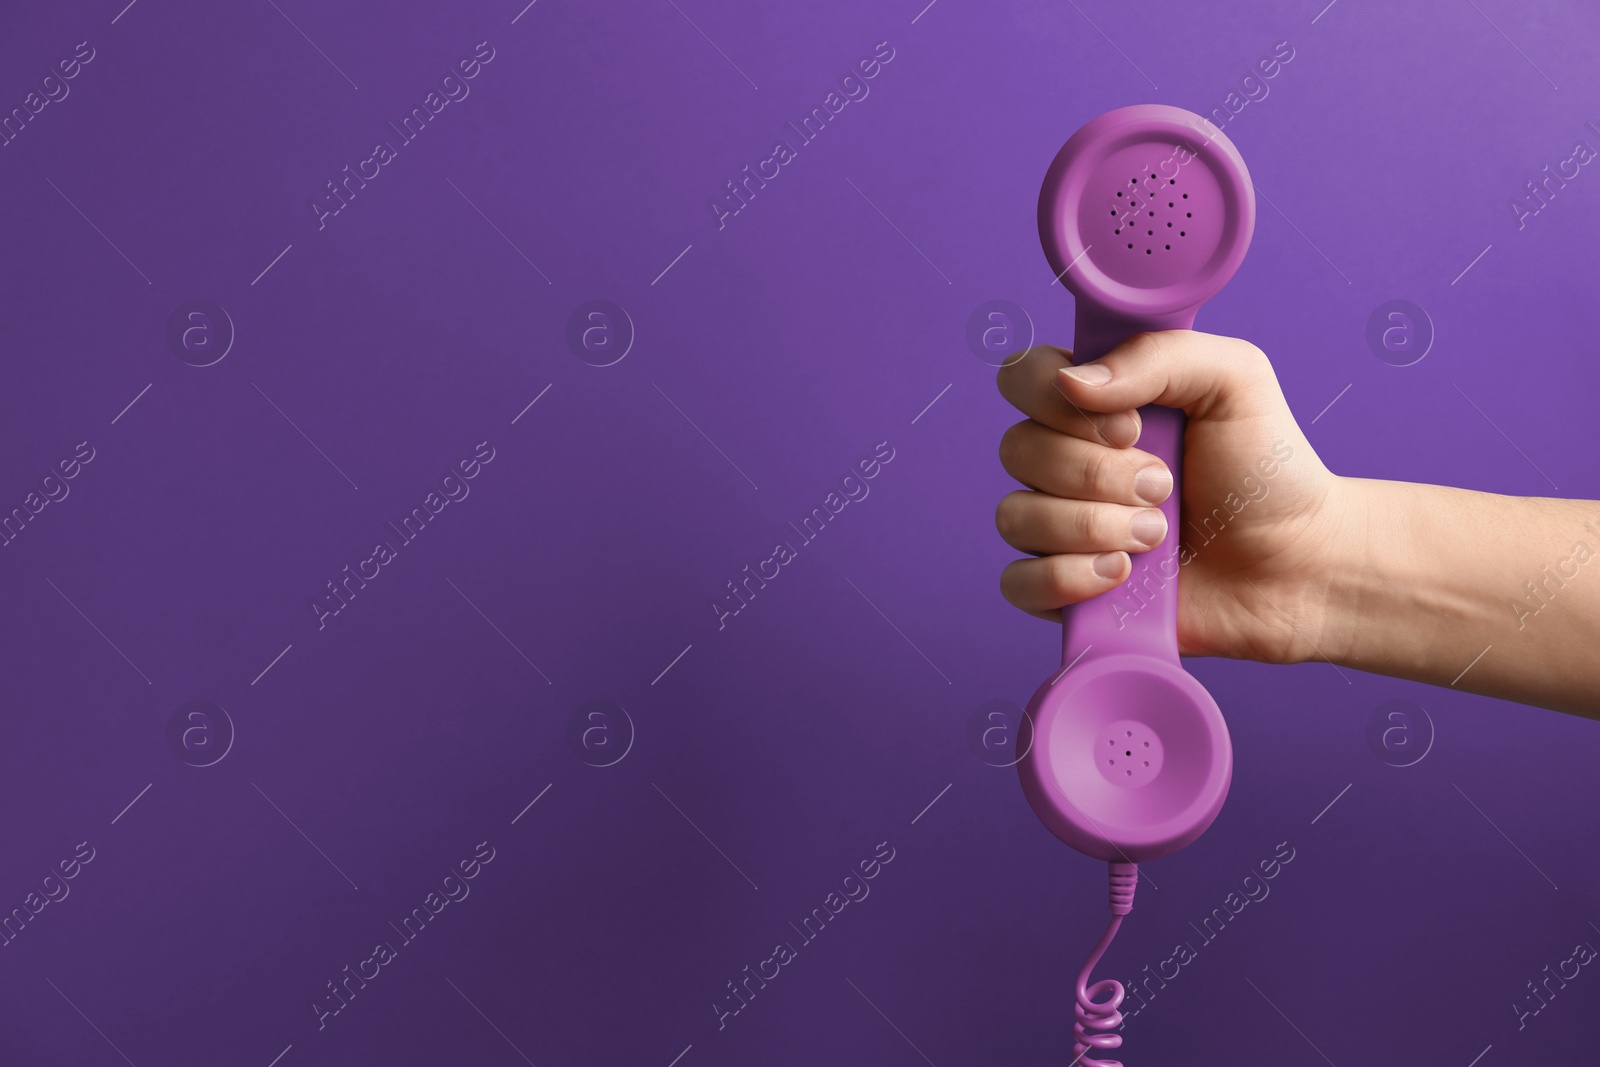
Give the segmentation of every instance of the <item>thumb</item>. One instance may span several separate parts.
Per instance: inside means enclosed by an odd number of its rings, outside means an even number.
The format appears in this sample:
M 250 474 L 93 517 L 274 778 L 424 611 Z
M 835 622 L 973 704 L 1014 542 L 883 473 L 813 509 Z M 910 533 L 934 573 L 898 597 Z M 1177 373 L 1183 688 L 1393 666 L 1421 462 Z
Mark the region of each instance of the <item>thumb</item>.
M 1285 403 L 1268 359 L 1256 346 L 1239 339 L 1190 331 L 1166 331 L 1133 335 L 1101 359 L 1059 370 L 1057 386 L 1069 400 L 1087 410 L 1106 413 L 1125 411 L 1151 403 L 1184 410 L 1191 417 L 1229 420 L 1257 416 Z

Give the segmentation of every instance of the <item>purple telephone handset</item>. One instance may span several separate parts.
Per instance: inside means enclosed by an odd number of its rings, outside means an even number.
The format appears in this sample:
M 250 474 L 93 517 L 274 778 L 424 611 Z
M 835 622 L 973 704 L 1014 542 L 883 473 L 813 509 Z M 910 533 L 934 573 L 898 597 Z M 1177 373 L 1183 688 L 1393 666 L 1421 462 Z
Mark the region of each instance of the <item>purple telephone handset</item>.
M 1184 414 L 1153 404 L 1142 409 L 1140 447 L 1167 462 L 1174 476 L 1174 491 L 1161 507 L 1170 531 L 1161 546 L 1133 556 L 1131 576 L 1118 588 L 1063 610 L 1063 669 L 1038 689 L 1027 711 L 1034 728 L 1018 767 L 1027 799 L 1046 827 L 1071 847 L 1111 864 L 1111 921 L 1077 981 L 1076 1055 L 1085 1067 L 1119 1067 L 1115 1062 L 1081 1057 L 1121 1045 L 1120 1027 L 1121 983 L 1087 980 L 1131 907 L 1139 863 L 1161 858 L 1196 840 L 1218 816 L 1231 783 L 1232 753 L 1227 727 L 1212 696 L 1180 665 L 1177 638 L 1181 469 Z M 1038 219 L 1042 245 L 1053 270 L 1076 299 L 1074 363 L 1097 359 L 1134 332 L 1191 328 L 1198 308 L 1227 282 L 1242 262 L 1254 228 L 1254 190 L 1239 152 L 1217 127 L 1193 113 L 1166 105 L 1136 105 L 1105 113 L 1080 128 L 1057 153 L 1041 188 Z

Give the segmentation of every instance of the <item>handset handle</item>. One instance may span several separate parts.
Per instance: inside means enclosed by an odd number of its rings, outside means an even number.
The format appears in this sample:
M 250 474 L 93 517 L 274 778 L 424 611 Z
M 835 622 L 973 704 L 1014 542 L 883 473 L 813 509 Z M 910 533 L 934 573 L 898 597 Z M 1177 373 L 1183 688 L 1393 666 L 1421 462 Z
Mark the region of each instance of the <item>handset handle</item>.
M 1063 666 L 1070 666 L 1086 654 L 1134 653 L 1179 663 L 1177 640 L 1180 500 L 1185 414 L 1180 410 L 1149 404 L 1140 409 L 1142 427 L 1138 447 L 1164 461 L 1173 475 L 1173 492 L 1160 506 L 1169 529 L 1161 544 L 1147 552 L 1130 554 L 1132 567 L 1129 579 L 1111 590 L 1063 609 Z M 1079 298 L 1076 311 L 1074 361 L 1075 365 L 1100 358 L 1133 333 L 1191 328 L 1197 309 L 1191 308 L 1169 315 L 1127 319 L 1112 316 Z

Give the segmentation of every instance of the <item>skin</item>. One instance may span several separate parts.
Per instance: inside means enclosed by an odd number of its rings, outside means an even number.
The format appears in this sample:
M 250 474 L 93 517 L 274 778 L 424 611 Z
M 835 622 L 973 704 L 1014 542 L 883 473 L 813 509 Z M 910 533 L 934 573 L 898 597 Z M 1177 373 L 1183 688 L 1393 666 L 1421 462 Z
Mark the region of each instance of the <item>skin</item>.
M 1130 574 L 1130 553 L 1146 551 L 1168 533 L 1154 508 L 1170 491 L 1171 474 L 1159 460 L 1138 448 L 1140 406 L 1153 403 L 1182 409 L 1188 417 L 1184 441 L 1178 639 L 1182 655 L 1241 658 L 1270 663 L 1325 662 L 1600 718 L 1600 507 L 1600 502 L 1514 497 L 1422 484 L 1340 477 L 1326 469 L 1294 420 L 1266 355 L 1246 341 L 1189 331 L 1138 334 L 1099 360 L 1075 368 L 1066 350 L 1037 346 L 1000 368 L 1000 393 L 1027 417 L 1003 434 L 999 455 L 1007 472 L 1026 487 L 1002 498 L 996 525 L 1006 542 L 1029 555 L 1006 566 L 1000 589 L 1010 603 L 1043 619 L 1060 620 L 1060 609 L 1117 587 Z M 1194 524 L 1219 508 L 1231 519 L 1208 540 Z M 1260 465 L 1268 456 L 1280 461 L 1268 479 Z

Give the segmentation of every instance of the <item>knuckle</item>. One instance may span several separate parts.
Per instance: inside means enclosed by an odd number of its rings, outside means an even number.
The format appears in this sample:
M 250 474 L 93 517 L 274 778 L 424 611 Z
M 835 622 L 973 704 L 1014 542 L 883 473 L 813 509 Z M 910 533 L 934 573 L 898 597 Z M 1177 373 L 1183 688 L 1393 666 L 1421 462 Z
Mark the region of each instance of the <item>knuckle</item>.
M 1069 521 L 1072 540 L 1075 545 L 1084 546 L 1093 546 L 1097 541 L 1102 525 L 1098 517 L 1098 509 L 1087 504 L 1080 504 L 1072 509 Z
M 1031 390 L 1042 387 L 1048 375 L 1052 354 L 1058 351 L 1049 346 L 1035 345 L 1024 349 L 1018 349 L 1006 355 L 996 371 L 996 381 L 1002 395 L 1019 397 Z
M 1048 594 L 1050 605 L 1055 606 L 1073 602 L 1076 598 L 1076 585 L 1071 557 L 1063 555 L 1049 557 L 1045 573 L 1045 589 Z
M 1015 561 L 1002 568 L 999 584 L 1001 595 L 1009 603 L 1024 610 L 1030 610 L 1037 597 L 1030 594 L 1030 587 L 1033 583 L 1030 579 L 1024 565 L 1026 561 Z
M 1128 527 L 1119 513 L 1122 508 L 1103 505 L 1088 508 L 1088 530 L 1085 535 L 1085 543 L 1092 550 L 1120 549 L 1128 536 Z
M 997 369 L 996 374 L 996 385 L 1003 396 L 1010 396 L 1013 391 L 1013 386 L 1020 381 L 1025 373 L 1023 366 L 1032 350 L 1026 350 L 1019 353 L 1014 353 L 1005 357 Z
M 1262 349 L 1250 342 L 1236 339 L 1234 358 L 1247 380 L 1255 382 L 1275 381 L 1275 373 L 1269 359 Z
M 1000 435 L 1000 460 L 1007 470 L 1016 470 L 1027 452 L 1027 420 L 1006 427 L 1005 434 Z
M 1020 517 L 1019 512 L 1020 502 L 1018 493 L 1009 493 L 998 502 L 995 514 L 995 525 L 1002 539 L 1009 543 L 1014 542 L 1019 531 Z
M 1112 466 L 1112 454 L 1108 449 L 1096 448 L 1086 457 L 1083 471 L 1084 475 L 1085 492 L 1096 499 L 1106 499 L 1112 494 L 1114 481 L 1117 473 Z
M 1002 436 L 999 453 L 1002 466 L 1016 480 L 1031 485 L 1039 473 L 1039 465 L 1051 433 L 1029 419 L 1011 426 Z
M 1019 427 L 1021 423 L 1008 428 L 1001 436 L 998 449 L 998 455 L 1004 469 L 1010 472 L 1014 471 L 1018 457 L 1018 446 Z

